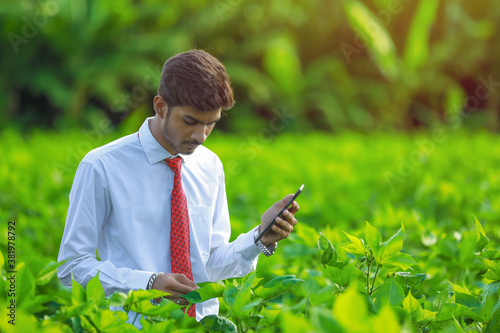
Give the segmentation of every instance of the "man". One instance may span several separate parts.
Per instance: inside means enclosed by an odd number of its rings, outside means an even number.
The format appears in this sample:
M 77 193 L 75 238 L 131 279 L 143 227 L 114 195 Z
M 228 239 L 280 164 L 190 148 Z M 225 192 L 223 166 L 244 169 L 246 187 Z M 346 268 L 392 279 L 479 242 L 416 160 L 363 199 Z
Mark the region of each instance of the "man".
M 71 277 L 84 286 L 98 273 L 106 294 L 142 289 L 156 289 L 171 293 L 170 299 L 180 304 L 188 305 L 182 296 L 198 288 L 197 283 L 245 275 L 256 268 L 258 254 L 272 255 L 278 241 L 288 237 L 297 222 L 293 215 L 300 209 L 296 201 L 258 243 L 254 243 L 255 236 L 285 204 L 291 195 L 277 202 L 263 214 L 260 226 L 229 243 L 230 226 L 222 164 L 216 155 L 202 145 L 220 119 L 222 110 L 230 109 L 234 103 L 230 81 L 224 67 L 216 58 L 201 50 L 191 50 L 168 59 L 163 66 L 158 94 L 154 99 L 155 116 L 147 119 L 137 133 L 126 136 L 88 153 L 78 167 L 70 194 L 70 203 L 58 260 L 69 260 L 58 269 L 58 277 L 65 286 L 71 287 Z M 189 314 L 199 320 L 208 314 L 218 314 L 218 300 L 213 299 L 192 307 Z M 100 260 L 96 256 L 97 248 Z

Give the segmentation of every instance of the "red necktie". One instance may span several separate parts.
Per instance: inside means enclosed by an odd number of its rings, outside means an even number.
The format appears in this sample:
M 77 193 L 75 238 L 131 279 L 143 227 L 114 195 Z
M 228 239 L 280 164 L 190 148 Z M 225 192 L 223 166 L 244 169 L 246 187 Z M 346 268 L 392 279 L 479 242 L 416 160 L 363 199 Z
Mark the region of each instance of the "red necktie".
M 181 168 L 182 160 L 179 156 L 171 159 L 164 159 L 174 173 L 174 184 L 171 196 L 171 229 L 170 240 L 171 262 L 171 267 L 172 273 L 184 274 L 188 279 L 193 280 L 191 267 L 190 248 L 189 219 L 186 197 L 181 182 Z M 195 305 L 192 305 L 188 311 L 189 317 L 195 317 Z

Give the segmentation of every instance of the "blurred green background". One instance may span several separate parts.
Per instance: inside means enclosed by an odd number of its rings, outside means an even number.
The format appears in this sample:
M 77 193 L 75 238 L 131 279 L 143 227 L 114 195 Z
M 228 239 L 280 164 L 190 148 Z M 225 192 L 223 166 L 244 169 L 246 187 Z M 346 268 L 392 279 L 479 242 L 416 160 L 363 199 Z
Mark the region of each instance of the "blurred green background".
M 56 259 L 66 219 L 68 196 L 77 166 L 87 151 L 137 130 L 147 116 L 153 115 L 152 105 L 164 61 L 172 55 L 195 48 L 204 49 L 220 59 L 225 65 L 234 86 L 236 104 L 205 143 L 224 163 L 233 239 L 257 224 L 262 213 L 276 200 L 306 184 L 299 201 L 301 206 L 295 231 L 273 256 L 259 261 L 259 274 L 268 279 L 277 275 L 296 274 L 310 283 L 319 265 L 316 243 L 321 232 L 334 244 L 343 260 L 348 256 L 340 247 L 349 241 L 342 231 L 360 236 L 367 220 L 381 231 L 385 240 L 404 224 L 406 232 L 404 249 L 420 263 L 414 272 L 429 274 L 425 294 L 431 297 L 454 282 L 479 292 L 484 286 L 484 266 L 474 258 L 474 215 L 482 223 L 494 249 L 500 242 L 500 173 L 500 147 L 497 140 L 500 127 L 500 32 L 500 1 L 483 0 L 277 0 L 145 1 L 49 0 L 1 0 L 0 5 L 0 129 L 0 222 L 16 221 L 16 246 L 17 264 L 24 262 L 35 275 Z M 67 293 L 54 275 L 50 284 L 35 287 L 39 295 L 60 295 Z M 0 249 L 6 254 L 7 227 L 0 232 Z
M 225 64 L 233 82 L 237 103 L 218 130 L 239 133 L 260 130 L 279 112 L 287 112 L 297 116 L 279 131 L 323 131 L 388 129 L 407 130 L 444 123 L 458 126 L 467 117 L 467 126 L 484 127 L 497 131 L 500 127 L 500 82 L 499 53 L 500 2 L 488 0 L 365 0 L 361 1 L 289 0 L 246 1 L 242 0 L 178 1 L 12 0 L 3 0 L 0 5 L 0 70 L 0 129 L 15 127 L 23 131 L 34 127 L 61 130 L 69 128 L 114 128 L 134 112 L 144 115 L 149 115 L 163 63 L 169 56 L 194 48 L 206 49 Z
M 156 91 L 163 62 L 172 55 L 194 48 L 206 49 L 225 64 L 233 83 L 237 103 L 205 143 L 220 156 L 225 166 L 234 237 L 254 226 L 270 204 L 305 183 L 300 220 L 320 231 L 332 227 L 335 231 L 357 229 L 366 219 L 392 234 L 401 222 L 414 224 L 416 242 L 469 226 L 475 213 L 495 239 L 500 239 L 500 231 L 492 224 L 500 217 L 496 170 L 500 163 L 496 134 L 500 127 L 500 93 L 499 43 L 500 1 L 425 0 L 259 1 L 228 0 L 169 1 L 5 0 L 0 3 L 0 67 L 0 136 L 2 157 L 0 190 L 1 218 L 20 220 L 27 247 L 40 247 L 39 234 L 52 228 L 50 240 L 42 245 L 47 256 L 54 258 L 60 241 L 68 203 L 67 198 L 77 165 L 89 150 L 137 130 L 145 117 L 153 114 L 151 104 Z M 342 234 L 331 236 L 340 241 Z
M 205 143 L 220 156 L 225 166 L 234 237 L 254 226 L 261 213 L 273 202 L 305 183 L 300 219 L 317 229 L 355 230 L 363 220 L 375 221 L 376 227 L 395 229 L 401 222 L 414 224 L 418 237 L 428 237 L 433 231 L 451 232 L 471 223 L 471 213 L 488 222 L 485 226 L 493 238 L 500 238 L 500 232 L 492 224 L 499 214 L 496 168 L 500 163 L 496 134 L 500 127 L 500 93 L 499 43 L 500 1 L 425 0 L 259 1 L 228 0 L 198 1 L 138 1 L 48 0 L 24 1 L 3 0 L 0 5 L 0 49 L 0 136 L 2 153 L 0 202 L 2 219 L 19 219 L 23 228 L 29 220 L 40 226 L 40 231 L 27 232 L 26 246 L 37 248 L 37 235 L 51 225 L 51 240 L 43 245 L 49 257 L 55 257 L 64 225 L 68 194 L 77 165 L 87 152 L 114 139 L 136 131 L 145 118 L 153 114 L 151 106 L 164 60 L 177 53 L 197 47 L 208 51 L 225 63 L 234 87 L 237 103 Z

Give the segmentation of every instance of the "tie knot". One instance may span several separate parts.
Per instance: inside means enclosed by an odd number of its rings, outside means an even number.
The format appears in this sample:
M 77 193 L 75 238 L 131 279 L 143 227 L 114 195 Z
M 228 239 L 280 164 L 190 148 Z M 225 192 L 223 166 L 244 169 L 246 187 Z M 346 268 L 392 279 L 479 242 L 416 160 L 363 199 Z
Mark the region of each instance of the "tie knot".
M 180 174 L 182 161 L 181 157 L 177 156 L 177 157 L 169 159 L 165 159 L 166 163 L 175 174 Z

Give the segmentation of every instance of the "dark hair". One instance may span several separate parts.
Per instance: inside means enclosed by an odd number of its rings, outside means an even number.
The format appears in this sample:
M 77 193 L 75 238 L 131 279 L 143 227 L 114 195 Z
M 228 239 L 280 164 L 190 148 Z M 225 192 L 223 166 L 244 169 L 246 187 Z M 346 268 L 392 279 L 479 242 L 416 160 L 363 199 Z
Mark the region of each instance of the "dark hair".
M 178 54 L 168 59 L 163 66 L 161 76 L 158 93 L 166 102 L 169 110 L 173 107 L 178 106 L 190 106 L 200 111 L 211 111 L 219 109 L 226 110 L 230 109 L 234 104 L 233 94 L 229 77 L 223 64 L 217 59 L 208 53 L 202 50 L 192 50 L 190 51 Z

